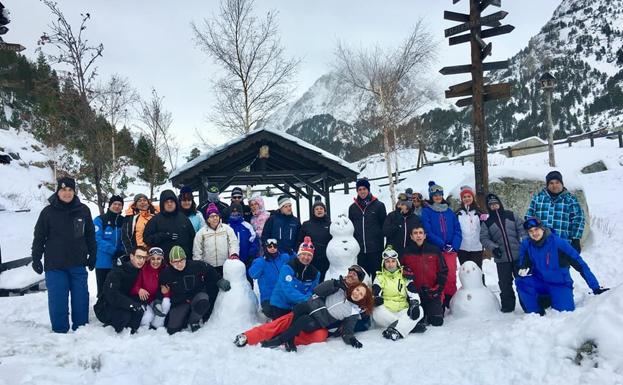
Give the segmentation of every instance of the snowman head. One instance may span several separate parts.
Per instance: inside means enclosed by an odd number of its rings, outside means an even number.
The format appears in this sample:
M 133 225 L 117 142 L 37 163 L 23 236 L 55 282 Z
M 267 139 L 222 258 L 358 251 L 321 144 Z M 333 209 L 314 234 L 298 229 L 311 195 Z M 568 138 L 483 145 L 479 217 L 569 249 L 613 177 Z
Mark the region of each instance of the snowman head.
M 246 269 L 244 263 L 237 259 L 229 259 L 224 262 L 223 268 L 223 278 L 231 282 L 231 283 L 235 282 L 239 282 L 246 281 Z
M 330 232 L 333 237 L 339 236 L 352 236 L 354 233 L 354 227 L 352 223 L 348 217 L 342 214 L 340 214 L 336 219 L 332 221 L 330 227 Z
M 482 287 L 482 270 L 472 261 L 467 261 L 461 265 L 459 272 L 459 276 L 462 286 L 467 289 L 473 289 Z

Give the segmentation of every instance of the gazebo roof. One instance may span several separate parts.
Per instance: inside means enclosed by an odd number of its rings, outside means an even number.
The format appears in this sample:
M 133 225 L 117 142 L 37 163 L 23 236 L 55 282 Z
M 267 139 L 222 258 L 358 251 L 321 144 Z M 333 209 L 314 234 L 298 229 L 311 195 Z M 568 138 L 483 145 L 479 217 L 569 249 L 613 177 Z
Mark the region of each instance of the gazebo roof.
M 218 184 L 221 190 L 234 183 L 247 185 L 297 183 L 315 184 L 324 179 L 329 186 L 356 179 L 358 171 L 356 167 L 334 155 L 282 131 L 264 127 L 234 139 L 203 154 L 175 170 L 170 177 L 174 186 L 189 185 L 198 189 L 203 180 Z M 259 148 L 268 145 L 269 155 L 267 159 L 259 159 Z

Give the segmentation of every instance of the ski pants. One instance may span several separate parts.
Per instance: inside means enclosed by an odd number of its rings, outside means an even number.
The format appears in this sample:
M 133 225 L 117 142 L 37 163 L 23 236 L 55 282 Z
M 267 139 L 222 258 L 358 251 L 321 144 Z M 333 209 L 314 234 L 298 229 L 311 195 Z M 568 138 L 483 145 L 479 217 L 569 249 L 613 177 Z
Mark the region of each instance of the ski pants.
M 515 282 L 521 303 L 526 313 L 539 313 L 543 314 L 544 310 L 539 303 L 539 296 L 549 296 L 551 300 L 551 305 L 553 309 L 560 311 L 572 311 L 575 309 L 572 284 L 555 284 L 547 282 L 533 275 L 524 277 L 517 277 Z
M 71 297 L 71 318 L 73 330 L 88 323 L 89 305 L 89 295 L 87 283 L 88 272 L 84 266 L 78 266 L 70 268 L 49 270 L 45 272 L 45 280 L 48 293 L 48 305 L 49 315 L 53 331 L 57 333 L 67 333 L 70 327 L 69 322 L 69 297 Z
M 166 325 L 168 334 L 173 334 L 185 328 L 189 324 L 195 324 L 199 323 L 203 316 L 210 310 L 211 304 L 210 299 L 208 294 L 204 292 L 198 292 L 189 303 L 186 302 L 178 304 L 172 305 L 168 315 L 168 321 Z
M 405 339 L 417 324 L 424 316 L 424 312 L 422 308 L 420 308 L 420 316 L 415 320 L 411 319 L 407 314 L 407 309 L 404 309 L 397 312 L 391 312 L 384 304 L 379 306 L 375 307 L 373 312 L 372 317 L 376 324 L 382 327 L 394 327 Z

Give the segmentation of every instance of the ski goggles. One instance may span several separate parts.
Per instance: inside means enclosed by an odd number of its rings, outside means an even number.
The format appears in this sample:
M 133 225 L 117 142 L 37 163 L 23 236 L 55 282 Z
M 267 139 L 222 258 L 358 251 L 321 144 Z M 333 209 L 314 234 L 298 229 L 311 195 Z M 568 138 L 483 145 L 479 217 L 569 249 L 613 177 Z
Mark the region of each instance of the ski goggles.
M 523 228 L 526 230 L 528 230 L 535 227 L 540 227 L 542 226 L 542 222 L 537 218 L 536 217 L 532 217 L 527 219 L 526 220 L 523 224 Z
M 392 259 L 398 259 L 398 253 L 394 250 L 390 248 L 386 249 L 385 249 L 382 254 L 382 258 L 383 260 Z
M 440 186 L 434 186 L 429 190 L 431 194 L 432 195 L 439 194 L 443 195 L 443 188 Z
M 208 188 L 208 192 L 213 193 L 219 193 L 219 191 L 218 187 L 213 185 Z
M 153 247 L 149 249 L 149 257 L 159 256 L 163 258 L 164 258 L 164 253 L 162 249 L 158 247 Z
M 266 241 L 266 247 L 273 247 L 277 248 L 278 244 L 277 240 L 271 238 Z

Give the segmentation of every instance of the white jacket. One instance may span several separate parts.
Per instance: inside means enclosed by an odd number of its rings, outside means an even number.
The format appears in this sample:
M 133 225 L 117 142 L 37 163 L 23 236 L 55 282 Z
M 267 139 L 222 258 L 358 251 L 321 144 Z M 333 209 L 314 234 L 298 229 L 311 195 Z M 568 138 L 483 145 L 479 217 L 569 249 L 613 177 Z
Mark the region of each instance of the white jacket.
M 474 210 L 466 211 L 463 206 L 457 213 L 462 235 L 462 242 L 459 250 L 474 252 L 475 251 L 482 251 L 483 249 L 480 239 L 480 233 L 481 223 L 479 214 Z
M 220 223 L 215 231 L 208 224 L 204 225 L 195 236 L 193 247 L 193 260 L 202 260 L 215 267 L 223 266 L 224 262 L 233 254 L 239 254 L 239 241 L 233 229 L 227 224 Z

